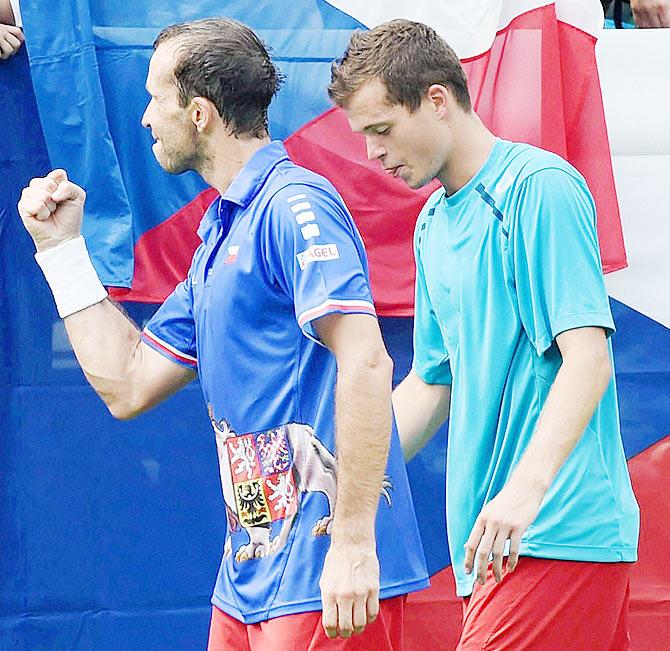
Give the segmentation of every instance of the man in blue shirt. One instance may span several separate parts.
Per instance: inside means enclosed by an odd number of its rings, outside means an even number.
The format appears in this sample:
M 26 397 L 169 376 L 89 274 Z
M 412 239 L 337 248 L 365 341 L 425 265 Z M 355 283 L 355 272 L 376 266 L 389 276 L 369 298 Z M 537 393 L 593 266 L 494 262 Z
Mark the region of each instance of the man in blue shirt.
M 443 186 L 430 197 L 418 218 L 415 232 L 416 284 L 413 370 L 394 392 L 393 401 L 403 447 L 410 458 L 449 416 L 447 463 L 447 528 L 458 595 L 469 597 L 459 649 L 623 649 L 629 645 L 626 625 L 629 563 L 636 560 L 639 518 L 621 443 L 609 337 L 614 331 L 600 263 L 594 202 L 582 176 L 560 157 L 537 148 L 496 138 L 472 110 L 465 74 L 454 52 L 433 30 L 421 24 L 399 19 L 353 36 L 341 62 L 334 66 L 330 95 L 345 111 L 352 129 L 365 135 L 369 159 L 377 159 L 389 173 L 416 189 L 437 178 Z
M 345 649 L 401 649 L 403 596 L 428 584 L 398 437 L 391 437 L 391 365 L 382 341 L 371 298 L 364 249 L 352 219 L 334 188 L 323 178 L 290 162 L 282 143 L 269 141 L 266 110 L 279 84 L 279 77 L 262 43 L 249 28 L 233 20 L 213 19 L 169 27 L 157 37 L 146 83 L 151 100 L 141 121 L 154 135 L 153 154 L 168 173 L 194 169 L 221 194 L 203 217 L 198 233 L 202 240 L 187 275 L 141 333 L 106 297 L 89 260 L 79 231 L 85 194 L 60 169 L 30 183 L 19 204 L 20 213 L 38 248 L 37 258 L 52 289 L 83 372 L 117 418 L 129 418 L 145 410 L 199 376 L 215 434 L 229 530 L 214 593 L 209 649 L 319 648 L 339 634 Z M 317 623 L 322 608 L 323 630 Z

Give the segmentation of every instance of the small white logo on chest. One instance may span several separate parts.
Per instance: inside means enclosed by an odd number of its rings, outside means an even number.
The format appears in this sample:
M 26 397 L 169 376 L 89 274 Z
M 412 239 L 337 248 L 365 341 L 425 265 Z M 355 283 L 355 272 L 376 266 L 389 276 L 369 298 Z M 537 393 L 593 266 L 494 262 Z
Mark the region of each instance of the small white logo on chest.
M 228 247 L 228 256 L 224 259 L 224 264 L 231 264 L 236 262 L 239 249 L 239 245 L 236 245 Z

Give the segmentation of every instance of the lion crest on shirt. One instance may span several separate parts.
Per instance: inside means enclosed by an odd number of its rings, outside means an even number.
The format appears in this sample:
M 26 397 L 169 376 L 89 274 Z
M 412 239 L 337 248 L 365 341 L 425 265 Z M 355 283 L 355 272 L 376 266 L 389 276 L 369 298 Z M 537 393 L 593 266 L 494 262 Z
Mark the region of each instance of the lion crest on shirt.
M 238 435 L 224 419 L 216 419 L 209 404 L 209 416 L 215 433 L 221 480 L 230 534 L 244 530 L 248 535 L 248 541 L 235 549 L 235 560 L 241 562 L 270 555 L 281 549 L 286 543 L 299 508 L 302 494 L 309 492 L 322 492 L 326 497 L 328 506 L 327 514 L 313 523 L 311 531 L 313 536 L 330 535 L 336 496 L 337 481 L 335 457 L 318 439 L 309 425 L 290 423 L 259 432 Z M 385 476 L 381 492 L 390 506 L 391 481 Z M 225 559 L 233 555 L 232 535 L 228 535 L 224 551 Z M 273 524 L 281 522 L 278 532 L 272 537 Z

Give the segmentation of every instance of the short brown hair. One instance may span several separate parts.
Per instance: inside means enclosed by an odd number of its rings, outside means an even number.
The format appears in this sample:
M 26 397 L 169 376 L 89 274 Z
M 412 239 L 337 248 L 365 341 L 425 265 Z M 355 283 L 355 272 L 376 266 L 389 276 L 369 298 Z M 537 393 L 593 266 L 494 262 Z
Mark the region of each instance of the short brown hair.
M 341 60 L 334 62 L 331 68 L 331 83 L 328 88 L 329 97 L 339 106 L 346 106 L 352 95 L 367 81 L 378 78 L 385 84 L 391 103 L 405 105 L 411 112 L 417 109 L 431 84 L 441 84 L 452 91 L 459 106 L 466 111 L 471 111 L 471 103 L 465 73 L 455 52 L 433 29 L 422 23 L 401 19 L 396 19 L 380 25 L 369 31 L 354 33 Z
M 283 78 L 272 62 L 267 48 L 255 33 L 245 25 L 230 18 L 212 18 L 173 25 L 162 30 L 154 42 L 154 51 L 162 42 L 177 40 L 176 62 L 173 71 L 173 77 L 178 90 L 180 103 L 184 108 L 193 97 L 200 96 L 210 100 L 234 135 L 248 134 L 259 137 L 268 133 L 267 111 L 272 98 L 279 88 Z

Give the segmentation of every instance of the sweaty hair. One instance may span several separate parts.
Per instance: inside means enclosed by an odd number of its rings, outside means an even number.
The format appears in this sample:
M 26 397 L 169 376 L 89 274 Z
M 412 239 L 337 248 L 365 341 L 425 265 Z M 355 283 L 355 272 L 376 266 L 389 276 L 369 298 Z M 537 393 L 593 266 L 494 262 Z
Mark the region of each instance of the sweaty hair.
M 163 42 L 176 40 L 176 60 L 172 75 L 178 91 L 180 105 L 185 108 L 193 97 L 201 96 L 211 101 L 235 136 L 246 135 L 261 137 L 268 132 L 267 110 L 272 99 L 283 81 L 283 77 L 275 67 L 264 44 L 249 27 L 237 21 L 226 18 L 213 18 L 169 26 L 160 32 L 153 45 L 155 51 Z
M 429 87 L 434 84 L 440 84 L 451 90 L 459 106 L 466 111 L 471 111 L 471 103 L 465 73 L 455 52 L 433 29 L 422 23 L 401 19 L 396 19 L 382 24 L 369 31 L 354 33 L 341 60 L 334 62 L 331 68 L 331 83 L 328 88 L 329 97 L 339 106 L 346 106 L 352 96 L 366 81 L 379 78 L 385 85 L 390 103 L 404 105 L 411 112 L 417 110 Z

